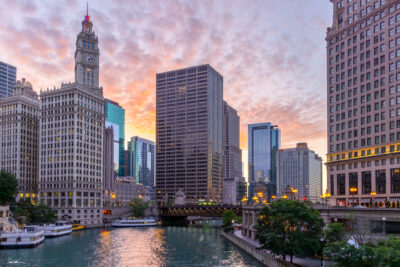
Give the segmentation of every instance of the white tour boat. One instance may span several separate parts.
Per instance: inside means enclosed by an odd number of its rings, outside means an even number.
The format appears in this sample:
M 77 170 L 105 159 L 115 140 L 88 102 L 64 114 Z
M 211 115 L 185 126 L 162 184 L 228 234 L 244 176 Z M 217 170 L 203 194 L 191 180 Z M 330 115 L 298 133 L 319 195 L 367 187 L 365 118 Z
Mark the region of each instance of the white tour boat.
M 39 227 L 44 231 L 45 238 L 46 237 L 58 237 L 64 235 L 70 234 L 72 231 L 72 225 L 68 224 L 64 221 L 59 221 L 54 224 L 44 225 Z
M 112 224 L 113 227 L 140 227 L 151 226 L 155 226 L 157 225 L 157 221 L 155 219 L 151 218 L 146 218 L 142 219 L 122 219 L 114 221 Z
M 43 230 L 36 226 L 26 226 L 23 230 L 19 229 L 15 231 L 7 233 L 0 234 L 0 247 L 5 248 L 20 248 L 35 247 L 44 241 L 45 237 L 44 234 L 44 230 Z

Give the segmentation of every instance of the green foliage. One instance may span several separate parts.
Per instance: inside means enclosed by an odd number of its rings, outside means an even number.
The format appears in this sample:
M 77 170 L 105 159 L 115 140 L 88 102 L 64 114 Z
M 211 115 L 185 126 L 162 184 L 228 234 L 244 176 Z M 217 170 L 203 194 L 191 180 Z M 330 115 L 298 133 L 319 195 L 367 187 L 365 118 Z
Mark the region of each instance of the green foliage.
M 238 220 L 238 216 L 231 210 L 225 210 L 223 213 L 222 226 L 225 232 L 232 231 L 233 229 L 233 225 L 232 227 L 233 222 Z
M 8 204 L 10 202 L 14 201 L 16 195 L 18 191 L 18 181 L 15 176 L 11 173 L 3 170 L 0 170 L 0 205 Z
M 327 256 L 335 262 L 336 266 L 351 267 L 366 267 L 373 266 L 373 262 L 372 257 L 373 253 L 370 246 L 365 245 L 359 246 L 350 245 L 345 241 L 341 241 L 339 242 L 335 242 L 329 243 L 325 246 L 324 251 L 324 256 Z
M 31 211 L 30 218 L 30 222 L 33 223 L 53 223 L 57 220 L 57 216 L 55 211 L 54 211 L 49 207 L 45 205 L 41 204 L 38 206 L 34 206 L 33 210 Z
M 329 243 L 342 241 L 344 239 L 345 235 L 343 224 L 338 222 L 334 222 L 334 223 L 329 224 L 327 229 L 325 231 L 324 229 L 323 235 L 325 242 Z
M 42 204 L 35 206 L 31 203 L 30 199 L 20 199 L 16 204 L 12 211 L 14 216 L 19 222 L 24 223 L 33 223 L 31 224 L 40 223 L 51 223 L 56 221 L 57 217 L 55 212 L 51 208 L 47 206 Z
M 400 238 L 396 237 L 391 237 L 390 239 L 386 240 L 382 240 L 378 241 L 376 245 L 372 248 L 374 260 L 375 265 L 382 266 L 400 266 Z
M 320 248 L 320 238 L 322 233 L 323 221 L 318 211 L 302 202 L 291 200 L 278 200 L 265 207 L 261 210 L 257 224 L 255 225 L 256 233 L 256 238 L 265 248 L 270 250 L 274 253 L 283 256 L 290 255 L 292 260 L 292 255 L 309 255 L 315 253 Z
M 144 217 L 145 211 L 148 207 L 148 202 L 142 202 L 144 201 L 140 198 L 134 198 L 131 203 L 133 216 L 136 217 Z
M 387 240 L 383 239 L 373 243 L 362 244 L 357 246 L 351 245 L 344 241 L 328 243 L 327 244 L 324 250 L 324 255 L 336 262 L 337 266 L 350 267 L 359 267 L 390 266 L 400 266 L 400 238 L 396 237 L 392 237 Z

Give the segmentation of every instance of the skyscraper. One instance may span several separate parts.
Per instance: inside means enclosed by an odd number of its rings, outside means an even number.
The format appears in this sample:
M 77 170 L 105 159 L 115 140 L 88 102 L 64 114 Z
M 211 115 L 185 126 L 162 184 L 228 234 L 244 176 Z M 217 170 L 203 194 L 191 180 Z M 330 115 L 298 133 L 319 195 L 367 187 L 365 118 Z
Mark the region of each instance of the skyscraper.
M 125 111 L 117 102 L 107 99 L 104 100 L 105 110 L 105 126 L 108 127 L 112 126 L 114 133 L 114 165 L 116 174 L 123 177 L 125 172 L 124 168 L 125 164 L 124 165 L 125 160 L 124 156 L 125 142 Z
M 305 199 L 313 201 L 319 200 L 322 193 L 322 159 L 313 151 L 308 148 L 306 143 L 300 143 L 295 147 L 297 148 L 283 149 L 278 150 L 277 163 L 277 169 L 278 173 L 277 178 L 277 192 L 278 196 L 283 196 L 287 186 L 291 188 L 296 188 L 298 191 L 296 195 L 299 199 Z
M 131 138 L 131 141 L 128 142 L 128 148 L 130 156 L 129 159 L 129 176 L 135 177 L 137 183 L 140 183 L 153 189 L 154 189 L 155 185 L 155 147 L 153 141 L 147 140 L 136 136 Z
M 400 0 L 372 1 L 354 1 L 332 0 L 333 5 L 333 25 L 327 29 L 327 97 L 328 132 L 327 179 L 328 191 L 331 195 L 330 205 L 348 205 L 353 203 L 364 204 L 374 202 L 397 201 L 400 196 L 400 94 L 400 75 L 399 71 L 400 41 L 399 16 L 400 6 Z
M 13 66 L 0 61 L 0 99 L 5 96 L 9 96 L 13 94 L 13 89 L 16 82 L 17 71 L 16 67 Z
M 6 170 L 14 174 L 18 180 L 18 198 L 30 198 L 34 204 L 37 200 L 38 164 L 39 121 L 40 113 L 40 102 L 37 94 L 33 89 L 31 83 L 23 79 L 15 84 L 14 90 L 12 96 L 4 96 L 0 101 L 0 170 Z
M 194 67 L 166 72 L 157 74 L 156 105 L 156 176 L 157 198 L 161 200 L 173 199 L 177 190 L 182 190 L 186 196 L 187 202 L 197 202 L 202 199 L 222 202 L 223 128 L 223 77 L 208 64 Z
M 270 123 L 261 123 L 257 124 L 248 124 L 248 149 L 249 171 L 249 199 L 253 197 L 255 187 L 259 182 L 267 187 L 268 199 L 270 199 L 272 195 L 276 194 L 276 183 L 277 173 L 276 160 L 277 152 L 281 145 L 280 129 Z
M 224 132 L 223 139 L 224 150 L 224 154 L 223 179 L 242 178 L 242 158 L 240 146 L 240 118 L 237 114 L 237 111 L 230 106 L 224 101 L 224 111 L 223 128 Z
M 57 211 L 58 218 L 80 221 L 81 224 L 94 226 L 102 224 L 103 162 L 104 101 L 102 88 L 98 87 L 99 75 L 99 57 L 98 40 L 93 31 L 93 25 L 90 18 L 87 14 L 82 24 L 82 31 L 77 35 L 75 58 L 75 83 L 62 84 L 60 88 L 42 91 L 40 97 L 42 108 L 42 114 L 40 134 L 39 191 L 40 200 Z

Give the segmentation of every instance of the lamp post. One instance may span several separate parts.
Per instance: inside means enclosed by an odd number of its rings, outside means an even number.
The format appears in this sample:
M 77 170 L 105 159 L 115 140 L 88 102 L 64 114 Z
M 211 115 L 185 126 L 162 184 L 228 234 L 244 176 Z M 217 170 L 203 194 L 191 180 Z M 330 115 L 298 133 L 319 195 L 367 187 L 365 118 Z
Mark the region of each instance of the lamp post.
M 324 205 L 325 203 L 325 198 L 324 194 L 321 194 L 320 196 L 321 200 L 323 203 Z
M 287 197 L 288 196 L 284 195 L 280 198 L 285 199 L 287 199 Z
M 353 198 L 353 202 L 354 200 L 354 196 L 357 191 L 357 188 L 355 187 L 351 187 L 350 190 L 351 194 L 352 192 Z
M 376 206 L 375 205 L 375 197 L 377 193 L 375 191 L 371 191 L 373 192 L 370 192 L 370 194 L 372 198 L 372 207 Z
M 383 232 L 384 236 L 386 233 L 386 224 L 385 221 L 386 223 L 386 218 L 384 217 L 382 217 L 383 225 Z
M 296 194 L 298 191 L 298 189 L 294 188 L 290 188 L 291 190 L 292 196 L 292 200 L 295 200 L 296 198 Z
M 326 206 L 327 204 L 327 199 L 330 198 L 331 194 L 328 192 L 327 191 L 324 195 L 325 201 Z
M 276 195 L 272 195 L 271 197 L 273 202 L 276 198 Z
M 320 239 L 321 247 L 321 259 L 320 266 L 324 266 L 323 251 L 324 246 L 325 242 L 324 244 L 325 241 L 324 238 L 322 238 Z

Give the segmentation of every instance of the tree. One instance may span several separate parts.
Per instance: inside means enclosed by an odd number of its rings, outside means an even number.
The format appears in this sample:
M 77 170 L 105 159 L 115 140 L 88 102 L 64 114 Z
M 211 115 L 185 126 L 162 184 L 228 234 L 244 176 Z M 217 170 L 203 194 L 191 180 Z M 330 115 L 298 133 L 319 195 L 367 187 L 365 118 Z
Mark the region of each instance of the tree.
M 391 236 L 388 240 L 383 239 L 378 241 L 376 245 L 372 246 L 372 250 L 374 261 L 374 265 L 377 266 L 400 266 L 400 238 Z
M 136 217 L 144 217 L 145 211 L 148 207 L 148 202 L 142 202 L 144 201 L 140 198 L 134 198 L 131 203 L 133 216 Z
M 225 232 L 228 232 L 233 230 L 232 222 L 233 224 L 233 222 L 238 220 L 238 216 L 231 210 L 225 210 L 223 213 L 222 226 Z
M 344 239 L 345 235 L 343 224 L 339 222 L 336 222 L 329 224 L 327 229 L 323 231 L 323 236 L 326 243 L 330 243 L 342 241 Z
M 57 219 L 57 217 L 56 212 L 46 205 L 41 204 L 38 206 L 34 206 L 33 210 L 31 211 L 30 218 L 30 222 L 33 223 L 54 223 Z
M 40 206 L 35 206 L 32 204 L 30 199 L 20 199 L 16 204 L 13 210 L 13 214 L 16 219 L 21 223 L 51 223 L 56 221 L 57 217 L 56 212 L 49 207 L 43 204 L 38 205 Z
M 289 254 L 291 263 L 294 255 L 309 255 L 318 251 L 320 244 L 320 238 L 322 233 L 323 221 L 318 211 L 302 202 L 291 200 L 278 200 L 263 208 L 259 214 L 259 218 L 255 226 L 256 232 L 256 239 L 262 244 L 264 248 L 271 250 L 273 252 L 284 257 Z
M 0 170 L 0 205 L 5 205 L 9 203 L 10 202 L 15 200 L 15 197 L 18 191 L 18 181 L 15 176 L 15 175 L 9 172 L 2 170 Z

